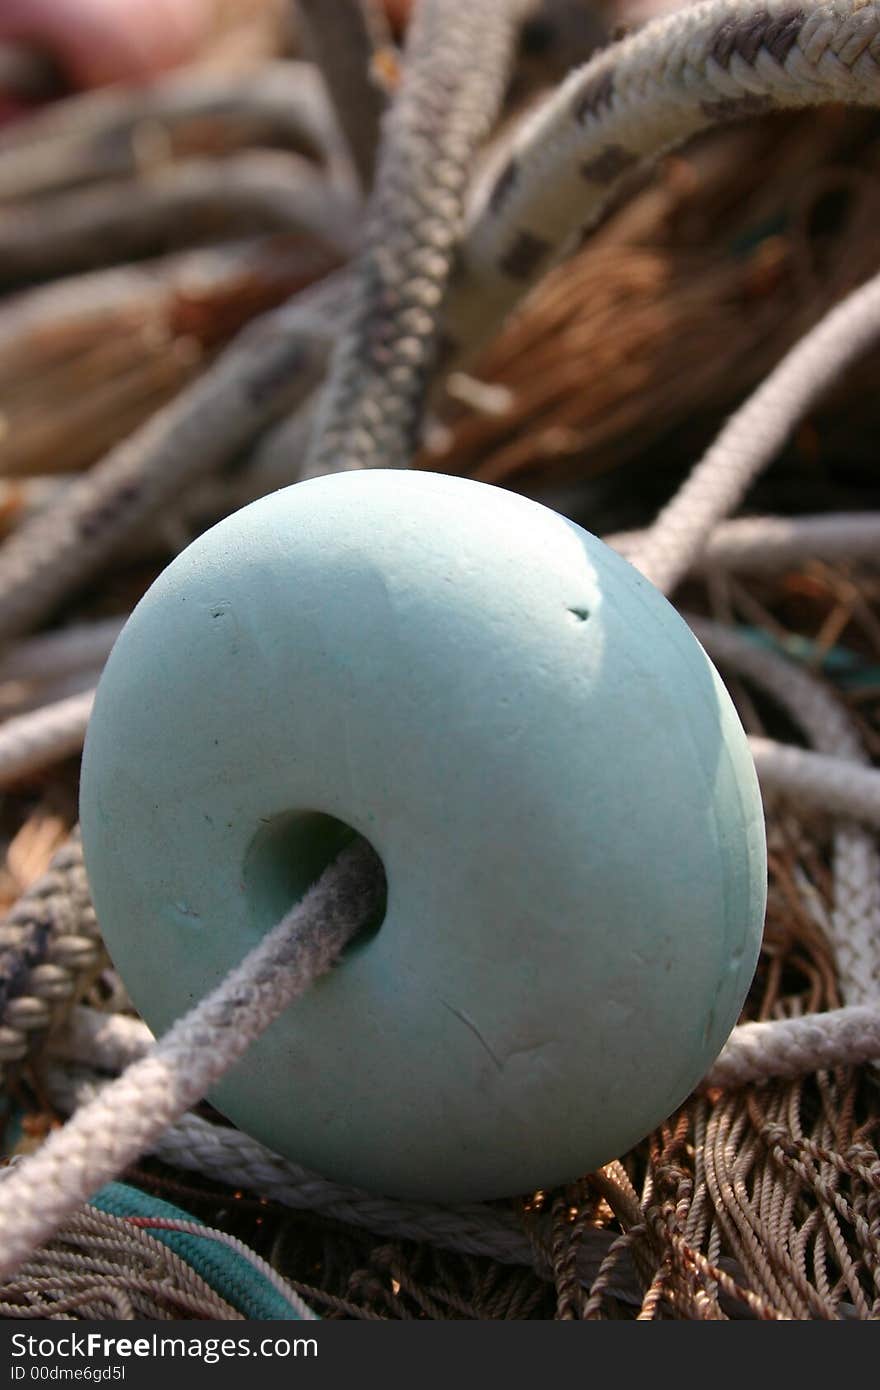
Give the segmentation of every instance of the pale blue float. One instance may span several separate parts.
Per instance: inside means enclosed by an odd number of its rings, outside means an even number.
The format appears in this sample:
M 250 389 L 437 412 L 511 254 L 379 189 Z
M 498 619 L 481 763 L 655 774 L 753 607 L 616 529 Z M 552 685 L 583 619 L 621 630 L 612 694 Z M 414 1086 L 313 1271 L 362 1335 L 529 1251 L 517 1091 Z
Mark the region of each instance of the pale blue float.
M 268 1030 L 210 1097 L 242 1129 L 323 1175 L 394 1195 L 453 1201 L 510 1194 L 567 1180 L 622 1153 L 680 1103 L 714 1059 L 735 1022 L 756 966 L 765 902 L 766 868 L 762 808 L 751 756 L 734 708 L 705 653 L 664 597 L 598 540 L 553 512 L 496 487 L 418 472 L 372 471 L 309 480 L 253 504 L 203 535 L 154 583 L 117 642 L 100 685 L 84 755 L 81 813 L 87 864 L 102 931 L 138 1010 L 160 1032 L 224 977 L 336 852 L 339 820 L 367 836 L 383 859 L 389 884 L 385 923 Z

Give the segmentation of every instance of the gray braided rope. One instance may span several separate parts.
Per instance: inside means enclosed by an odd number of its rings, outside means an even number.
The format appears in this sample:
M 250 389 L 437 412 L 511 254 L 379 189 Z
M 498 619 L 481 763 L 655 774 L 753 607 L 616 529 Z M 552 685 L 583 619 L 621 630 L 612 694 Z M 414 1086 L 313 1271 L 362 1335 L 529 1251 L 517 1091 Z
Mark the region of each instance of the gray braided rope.
M 93 575 L 143 523 L 249 441 L 255 431 L 304 400 L 321 379 L 348 289 L 348 277 L 341 272 L 256 321 L 236 339 L 211 370 L 109 453 L 99 465 L 72 482 L 59 499 L 17 530 L 0 548 L 0 641 L 24 632 L 70 592 L 70 587 Z
M 499 110 L 513 53 L 520 4 L 514 0 L 420 0 L 409 26 L 400 88 L 385 120 L 375 186 L 369 205 L 364 249 L 356 267 L 349 326 L 335 353 L 305 471 L 310 476 L 346 468 L 407 466 L 415 447 L 424 402 L 439 346 L 439 311 L 463 225 L 464 199 L 477 149 L 488 134 Z
M 81 750 L 94 700 L 94 689 L 86 689 L 45 704 L 36 711 L 17 715 L 0 724 L 0 787 L 7 786 L 30 774 Z
M 306 234 L 345 259 L 354 249 L 359 206 L 350 193 L 299 155 L 277 151 L 258 151 L 229 156 L 226 160 L 189 159 L 120 187 L 112 185 L 53 195 L 19 207 L 4 208 L 0 222 L 0 288 L 16 288 L 26 281 L 86 271 L 108 263 L 135 260 L 170 244 L 190 243 L 198 239 L 249 235 L 256 232 Z
M 427 1203 L 398 1201 L 329 1181 L 274 1153 L 240 1131 L 211 1123 L 189 1112 L 152 1139 L 148 1151 L 171 1165 L 258 1193 L 296 1209 L 315 1211 L 328 1217 L 396 1238 L 420 1240 L 468 1254 L 488 1256 L 504 1263 L 531 1265 L 534 1251 L 514 1214 L 479 1203 L 446 1208 Z M 48 1083 L 52 1101 L 66 1114 L 87 1103 L 110 1083 L 98 1073 L 84 1068 L 55 1065 L 48 1070 Z M 139 1053 L 126 1052 L 126 1066 Z
M 261 65 L 257 72 L 230 73 L 189 69 L 157 77 L 147 87 L 104 89 L 55 102 L 22 121 L 0 129 L 0 203 L 57 192 L 104 178 L 130 177 L 138 173 L 137 135 L 145 128 L 174 136 L 177 130 L 203 121 L 246 126 L 332 167 L 339 163 L 340 145 L 338 126 L 319 75 L 309 63 L 282 61 Z
M 0 924 L 0 1064 L 22 1059 L 75 997 L 84 979 L 103 959 L 103 948 L 91 900 L 78 832 L 74 834 L 54 856 L 46 873 L 26 892 Z
M 368 13 L 366 0 L 339 0 L 331 9 L 324 0 L 299 0 L 297 8 L 299 21 L 304 27 L 307 44 L 321 71 L 362 188 L 369 191 L 373 183 L 375 160 L 379 142 L 381 120 L 386 104 L 386 95 L 371 69 L 376 39 L 374 16 Z

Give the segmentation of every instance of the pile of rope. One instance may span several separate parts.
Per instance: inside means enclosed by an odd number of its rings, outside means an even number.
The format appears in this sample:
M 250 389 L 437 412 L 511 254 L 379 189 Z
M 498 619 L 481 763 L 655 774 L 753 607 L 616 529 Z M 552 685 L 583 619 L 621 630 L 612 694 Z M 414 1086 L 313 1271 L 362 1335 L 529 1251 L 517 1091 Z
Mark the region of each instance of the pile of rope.
M 295 1315 L 371 1317 L 875 1318 L 880 1310 L 879 1164 L 873 1119 L 880 1040 L 880 772 L 875 771 L 880 626 L 874 614 L 877 514 L 729 519 L 826 393 L 880 336 L 880 285 L 874 260 L 848 221 L 837 247 L 861 249 L 821 292 L 800 295 L 793 233 L 777 221 L 785 190 L 762 192 L 733 226 L 719 201 L 731 168 L 775 169 L 758 116 L 833 102 L 872 108 L 880 99 L 880 7 L 875 0 L 813 0 L 807 5 L 710 0 L 657 20 L 607 48 L 518 117 L 514 59 L 536 16 L 526 0 L 419 0 L 400 56 L 376 5 L 334 6 L 302 4 L 300 18 L 331 95 L 323 105 L 307 63 L 285 65 L 279 84 L 164 85 L 126 110 L 124 97 L 88 98 L 0 137 L 0 195 L 12 204 L 4 262 L 14 283 L 77 274 L 0 301 L 0 380 L 14 378 L 17 345 L 68 382 L 104 313 L 177 334 L 182 295 L 202 346 L 187 369 L 126 415 L 114 394 L 117 443 L 97 409 L 73 479 L 14 485 L 0 555 L 0 633 L 7 720 L 0 727 L 0 781 L 10 788 L 8 879 L 57 845 L 70 821 L 55 768 L 81 746 L 97 676 L 128 605 L 155 569 L 156 548 L 280 483 L 345 468 L 426 464 L 537 489 L 580 481 L 567 503 L 591 529 L 609 531 L 607 503 L 622 463 L 677 442 L 683 454 L 656 517 L 646 499 L 608 539 L 677 603 L 728 679 L 749 731 L 768 810 L 771 881 L 764 950 L 744 1018 L 696 1095 L 637 1150 L 562 1191 L 513 1195 L 508 1203 L 449 1209 L 394 1202 L 328 1183 L 269 1152 L 198 1106 L 206 1091 L 284 1007 L 328 967 L 375 906 L 376 866 L 362 846 L 344 855 L 219 988 L 154 1044 L 104 959 L 74 832 L 0 925 L 0 1049 L 9 1113 L 21 1121 L 23 1157 L 0 1185 L 0 1311 L 5 1316 L 181 1316 L 218 1305 L 264 1317 L 164 1251 L 160 1295 L 144 1274 L 149 1227 L 205 1241 L 242 1228 L 263 1275 Z M 107 198 L 105 179 L 131 176 L 137 132 L 207 116 L 241 139 L 242 116 L 272 124 L 299 152 L 236 178 L 235 156 L 208 170 L 174 160 L 158 179 L 140 174 L 137 199 Z M 285 228 L 285 239 L 211 250 L 202 318 L 191 308 L 193 261 L 94 272 L 95 259 L 149 255 L 170 224 L 201 240 L 220 224 L 228 236 Z M 111 1215 L 83 1204 L 122 1173 L 206 1216 L 196 1231 L 183 1212 Z M 827 116 L 811 159 L 836 159 L 849 139 L 869 140 L 873 117 L 861 113 L 844 128 Z M 760 381 L 689 473 L 690 415 L 715 419 Z M 653 183 L 649 161 L 718 124 L 743 119 L 752 126 L 710 137 Z M 7 471 L 25 473 L 46 447 L 24 433 Z M 764 283 L 798 309 L 781 322 L 750 288 Z M 698 371 L 705 348 L 730 324 L 735 343 Z M 90 348 L 86 385 L 102 382 L 106 359 Z M 221 331 L 214 312 L 227 282 L 237 287 Z M 241 298 L 241 275 L 258 267 L 261 288 Z M 75 621 L 58 626 L 58 608 L 80 594 Z M 355 251 L 359 184 L 370 190 Z M 877 197 L 870 169 L 860 207 Z M 602 495 L 593 477 L 614 466 Z

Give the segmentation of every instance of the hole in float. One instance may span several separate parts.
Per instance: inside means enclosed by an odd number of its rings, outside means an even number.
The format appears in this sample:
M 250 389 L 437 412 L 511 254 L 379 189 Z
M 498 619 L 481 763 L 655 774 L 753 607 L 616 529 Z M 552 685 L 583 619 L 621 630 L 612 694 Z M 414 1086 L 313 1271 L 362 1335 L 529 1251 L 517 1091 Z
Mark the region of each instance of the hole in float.
M 317 812 L 299 811 L 277 815 L 262 825 L 253 838 L 246 853 L 243 871 L 243 882 L 252 920 L 261 933 L 270 930 L 300 899 L 344 849 L 362 837 L 351 826 L 329 815 Z M 387 902 L 387 885 L 381 858 L 376 854 L 377 870 L 382 876 L 382 888 L 379 907 L 373 920 L 356 935 L 346 949 L 346 954 L 366 944 L 379 930 L 385 917 Z

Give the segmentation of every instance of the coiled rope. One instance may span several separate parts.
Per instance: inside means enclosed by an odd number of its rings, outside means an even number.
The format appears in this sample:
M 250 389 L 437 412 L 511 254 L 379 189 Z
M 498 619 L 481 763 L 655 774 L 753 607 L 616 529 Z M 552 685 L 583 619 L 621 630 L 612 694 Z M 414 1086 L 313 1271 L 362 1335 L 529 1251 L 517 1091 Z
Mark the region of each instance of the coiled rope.
M 880 7 L 875 3 L 824 3 L 795 9 L 773 0 L 758 12 L 734 0 L 714 1 L 655 24 L 587 65 L 526 125 L 508 166 L 470 218 L 444 330 L 460 348 L 477 343 L 562 249 L 576 228 L 596 217 L 629 167 L 707 125 L 767 108 L 836 100 L 877 104 Z M 0 1267 L 8 1273 L 103 1181 L 157 1138 L 338 951 L 375 904 L 375 867 L 352 860 L 337 865 L 234 974 L 146 1056 L 81 1110 L 0 1188 L 0 1228 L 6 1246 Z M 438 346 L 440 312 L 465 182 L 444 183 L 430 234 L 434 258 L 410 257 L 407 271 L 422 280 L 416 301 L 399 294 L 383 305 L 377 352 L 365 350 L 376 293 L 386 285 L 377 244 L 401 205 L 409 218 L 395 228 L 408 252 L 419 242 L 421 210 L 400 194 L 400 147 L 423 108 L 408 105 L 407 77 L 380 161 L 377 202 L 383 217 L 370 223 L 350 333 L 339 348 L 311 468 L 406 461 Z M 736 1030 L 707 1082 L 725 1086 L 772 1075 L 792 1075 L 880 1054 L 877 853 L 873 837 L 846 823 L 836 832 L 834 938 L 847 1008 L 821 1015 L 753 1025 Z M 66 499 L 70 520 L 59 541 L 58 517 L 39 519 L 6 546 L 0 572 L 0 632 L 21 631 L 47 608 L 81 567 L 71 558 L 61 565 L 61 580 L 46 578 L 55 561 L 97 536 L 95 566 L 144 513 L 143 452 L 120 452 L 109 495 L 102 476 Z M 743 463 L 730 473 L 726 448 L 705 459 L 700 479 L 681 495 L 691 509 L 684 529 L 675 503 L 638 544 L 649 557 L 669 553 L 665 540 L 675 529 L 674 560 L 655 560 L 664 583 L 672 584 L 694 560 L 768 454 L 759 427 L 743 444 Z M 823 757 L 865 764 L 864 751 L 840 710 L 817 683 L 723 630 L 694 625 L 719 660 L 743 671 L 787 704 Z M 500 99 L 499 63 L 513 32 L 514 6 L 492 5 L 494 84 L 444 154 L 468 162 Z M 418 46 L 465 23 L 468 6 L 424 0 L 412 30 L 411 73 L 436 74 L 437 52 L 431 57 Z M 153 431 L 167 468 L 148 477 L 149 507 L 169 496 L 171 466 L 190 456 L 199 432 L 185 410 L 170 433 L 166 417 Z M 808 392 L 793 404 L 779 385 L 795 353 L 762 390 L 777 430 L 811 399 Z M 845 306 L 823 326 L 842 355 L 849 353 Z M 38 947 L 13 945 L 10 970 L 28 970 Z M 216 380 L 201 396 L 200 426 L 218 403 Z M 246 437 L 239 401 L 224 416 L 236 438 Z M 304 342 L 287 339 L 286 364 L 303 365 Z M 258 395 L 268 359 L 260 355 L 247 387 Z M 278 333 L 298 322 L 292 308 L 274 320 Z M 22 932 L 33 925 L 35 898 L 20 911 Z M 389 392 L 367 407 L 378 378 L 388 381 Z M 458 82 L 466 55 L 451 41 Z M 333 292 L 339 305 L 349 291 L 342 280 Z M 51 543 L 35 562 L 40 535 Z M 872 305 L 870 285 L 857 303 Z M 811 377 L 814 392 L 829 377 Z M 865 309 L 864 342 L 872 331 Z

